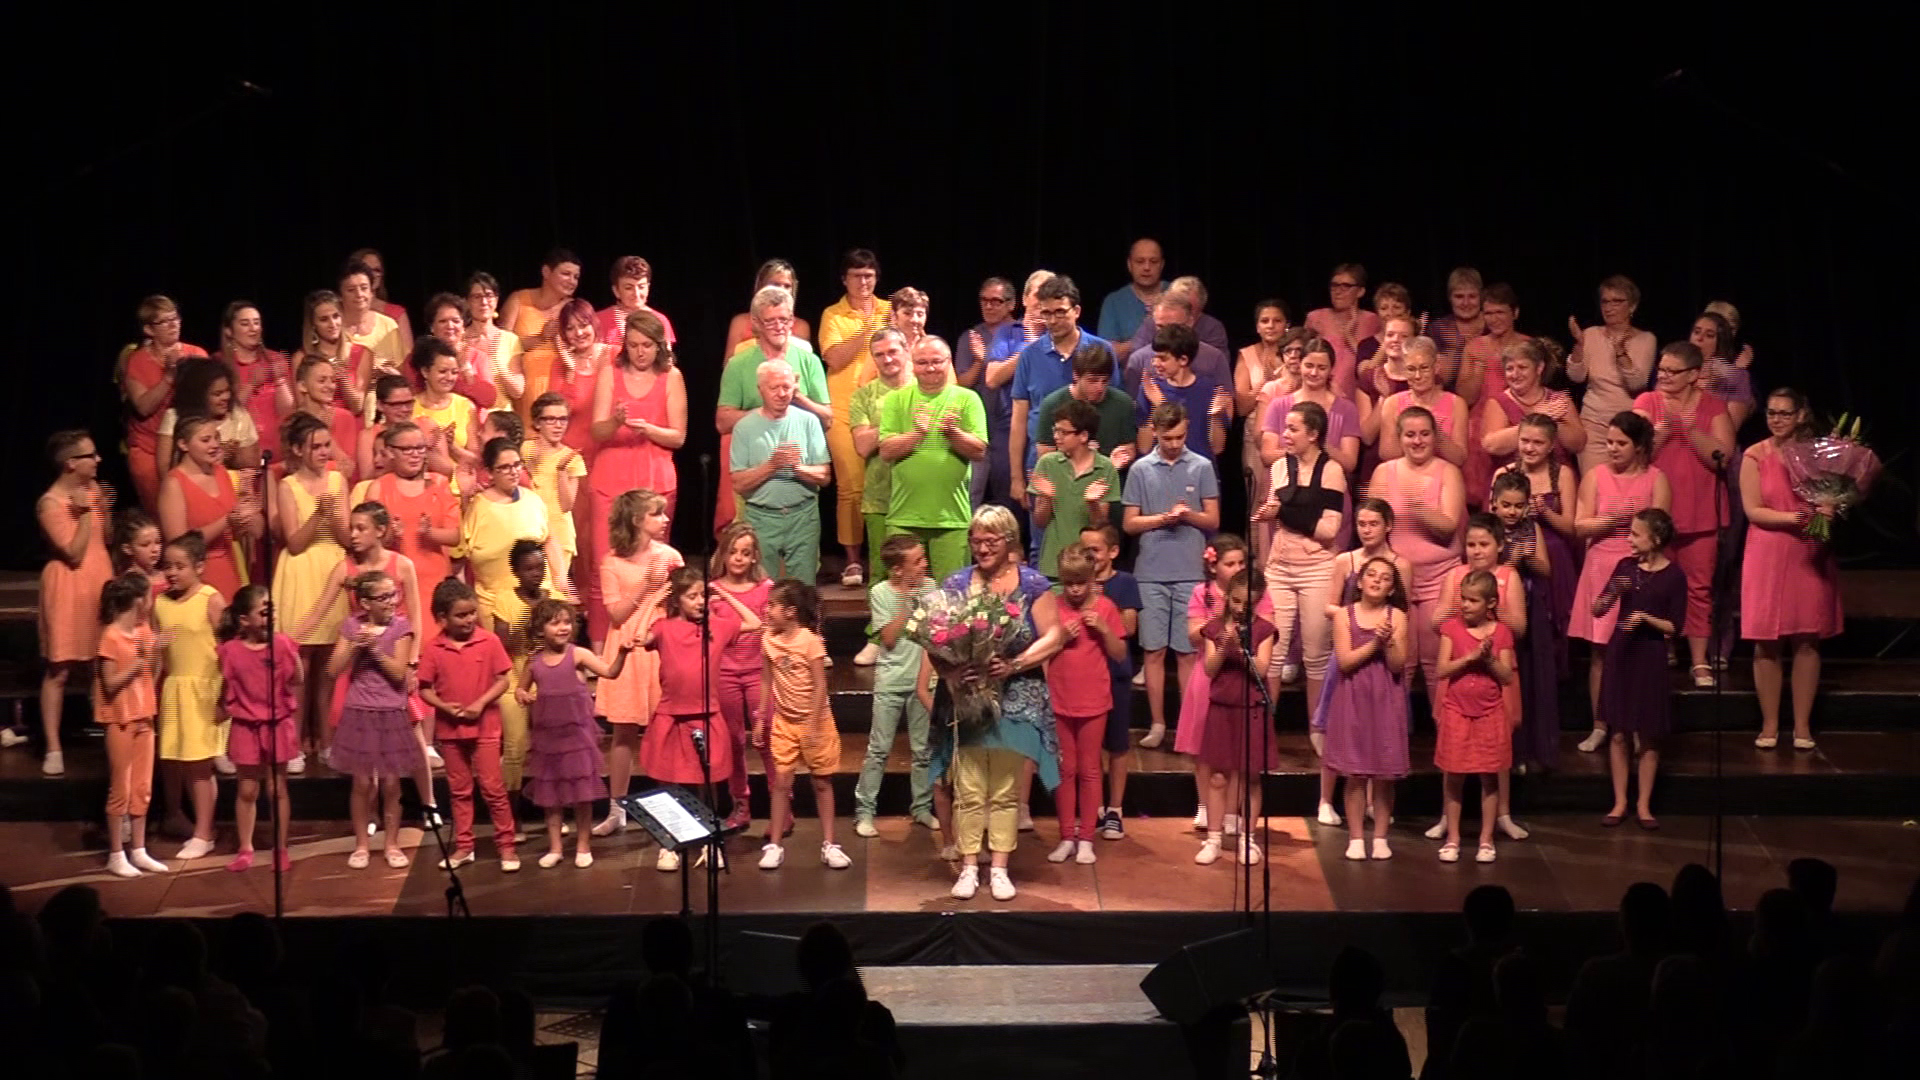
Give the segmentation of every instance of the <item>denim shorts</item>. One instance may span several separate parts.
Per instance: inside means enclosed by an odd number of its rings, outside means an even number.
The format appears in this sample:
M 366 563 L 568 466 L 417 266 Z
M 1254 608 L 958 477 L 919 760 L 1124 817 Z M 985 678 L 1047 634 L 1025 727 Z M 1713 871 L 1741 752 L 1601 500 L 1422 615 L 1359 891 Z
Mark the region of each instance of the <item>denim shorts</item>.
M 1186 625 L 1187 611 L 1194 590 L 1201 584 L 1197 581 L 1183 582 L 1139 582 L 1143 605 L 1138 620 L 1140 645 L 1144 651 L 1152 652 L 1170 648 L 1179 653 L 1191 653 L 1193 649 L 1188 637 Z

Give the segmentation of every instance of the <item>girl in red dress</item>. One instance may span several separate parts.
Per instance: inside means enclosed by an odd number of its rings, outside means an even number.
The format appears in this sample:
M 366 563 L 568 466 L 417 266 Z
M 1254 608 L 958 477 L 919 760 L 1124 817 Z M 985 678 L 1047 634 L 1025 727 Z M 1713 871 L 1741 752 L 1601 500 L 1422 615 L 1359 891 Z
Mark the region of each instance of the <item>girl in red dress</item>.
M 1495 862 L 1494 833 L 1498 809 L 1497 776 L 1511 767 L 1511 725 L 1506 688 L 1515 684 L 1515 653 L 1512 632 L 1496 618 L 1498 586 L 1492 573 L 1475 569 L 1461 581 L 1458 596 L 1459 615 L 1441 626 L 1437 671 L 1444 684 L 1439 706 L 1435 764 L 1443 771 L 1446 836 L 1438 855 L 1442 862 L 1457 862 L 1460 854 L 1460 825 L 1465 781 L 1470 773 L 1479 776 L 1481 828 L 1476 862 Z
M 1447 622 L 1457 617 L 1461 582 L 1473 572 L 1485 572 L 1493 576 L 1498 590 L 1493 615 L 1517 641 L 1528 633 L 1525 585 L 1515 567 L 1499 563 L 1499 555 L 1506 542 L 1505 530 L 1497 516 L 1481 513 L 1470 517 L 1463 535 L 1463 556 L 1461 564 L 1449 571 L 1442 584 L 1441 600 L 1433 617 L 1433 631 L 1439 635 Z M 1510 772 L 1504 768 L 1498 774 L 1498 799 L 1496 825 L 1510 840 L 1525 840 L 1530 833 L 1512 819 L 1510 809 Z M 1517 724 L 1521 716 L 1517 681 L 1508 687 L 1506 706 L 1508 714 Z M 1440 839 L 1446 832 L 1444 821 L 1427 830 L 1428 839 Z
M 709 602 L 705 576 L 698 567 L 680 567 L 669 579 L 665 618 L 652 623 L 643 646 L 658 655 L 661 695 L 655 716 L 644 736 L 639 756 L 643 773 L 657 781 L 684 785 L 704 795 L 709 779 L 717 792 L 733 771 L 733 740 L 719 706 L 720 664 L 727 640 L 709 630 L 703 647 L 702 622 L 706 619 Z M 662 847 L 655 867 L 668 872 L 680 868 L 677 854 Z M 702 767 L 701 746 L 705 745 L 706 767 Z
M 219 716 L 232 722 L 227 747 L 240 776 L 234 811 L 237 830 L 237 854 L 225 869 L 242 873 L 253 866 L 255 828 L 263 781 L 271 782 L 274 805 L 274 860 L 280 871 L 291 870 L 292 861 L 288 845 L 290 807 L 285 765 L 300 751 L 298 692 L 305 679 L 299 648 L 286 633 L 269 634 L 269 590 L 259 585 L 245 586 L 224 613 L 219 629 L 220 645 L 215 648 L 223 681 Z

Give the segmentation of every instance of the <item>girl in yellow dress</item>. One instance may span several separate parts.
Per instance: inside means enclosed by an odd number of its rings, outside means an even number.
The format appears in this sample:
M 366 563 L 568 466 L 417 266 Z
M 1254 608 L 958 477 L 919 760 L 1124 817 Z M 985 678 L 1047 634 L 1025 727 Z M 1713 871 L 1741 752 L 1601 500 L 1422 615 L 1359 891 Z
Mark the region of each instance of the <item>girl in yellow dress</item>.
M 223 683 L 218 666 L 215 630 L 227 605 L 217 590 L 200 579 L 206 558 L 205 542 L 197 532 L 187 532 L 167 545 L 161 563 L 169 587 L 154 603 L 154 620 L 165 649 L 159 712 L 158 756 L 162 764 L 163 800 L 170 819 L 179 812 L 179 788 L 184 784 L 189 790 L 194 813 L 190 838 L 177 855 L 184 860 L 200 859 L 213 852 L 215 789 L 213 759 L 226 751 L 227 725 L 217 720 L 217 707 Z
M 475 492 L 462 492 L 464 506 L 462 536 L 484 626 L 490 626 L 501 610 L 503 596 L 517 586 L 510 559 L 514 542 L 525 539 L 541 543 L 549 569 L 558 562 L 557 544 L 548 525 L 547 508 L 537 493 L 520 485 L 523 469 L 519 448 L 502 438 L 489 441 L 482 450 L 486 486 Z M 548 574 L 544 583 L 549 595 L 565 599 Z
M 329 605 L 319 608 L 318 621 L 308 618 L 327 594 L 330 574 L 345 559 L 348 522 L 344 475 L 328 466 L 343 449 L 335 445 L 329 427 L 316 417 L 302 412 L 290 417 L 284 434 L 292 472 L 278 481 L 275 521 L 282 547 L 272 581 L 272 602 L 279 619 L 303 619 L 303 633 L 294 638 L 301 650 L 306 676 L 301 698 L 303 743 L 322 753 L 330 742 L 332 683 L 324 668 L 348 608 L 344 596 L 336 589 Z M 287 773 L 299 776 L 306 767 L 304 748 L 287 763 Z

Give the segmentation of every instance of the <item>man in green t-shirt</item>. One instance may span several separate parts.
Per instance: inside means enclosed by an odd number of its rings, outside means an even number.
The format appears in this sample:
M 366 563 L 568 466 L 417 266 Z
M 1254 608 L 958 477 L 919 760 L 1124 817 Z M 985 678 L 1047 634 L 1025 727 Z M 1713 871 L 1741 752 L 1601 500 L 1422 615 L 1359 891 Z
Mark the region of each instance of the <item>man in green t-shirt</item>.
M 879 452 L 892 466 L 887 530 L 921 537 L 937 577 L 942 578 L 968 564 L 967 532 L 971 516 L 970 479 L 973 463 L 983 461 L 988 447 L 985 409 L 979 396 L 953 378 L 950 347 L 942 339 L 928 335 L 912 348 L 914 383 L 889 393 L 882 401 Z
M 855 391 L 849 409 L 849 425 L 856 450 L 866 459 L 866 477 L 862 495 L 861 511 L 865 519 L 870 561 L 877 561 L 877 551 L 887 535 L 886 520 L 890 508 L 892 464 L 879 454 L 881 404 L 888 394 L 910 384 L 910 361 L 905 337 L 900 331 L 889 328 L 872 335 L 870 351 L 878 375 Z
M 730 358 L 723 369 L 715 424 L 723 438 L 729 438 L 741 419 L 764 404 L 758 386 L 760 364 L 770 360 L 784 360 L 792 370 L 798 384 L 792 404 L 818 417 L 823 432 L 833 420 L 823 363 L 806 342 L 792 337 L 793 301 L 791 290 L 770 284 L 755 292 L 748 312 L 754 336 Z M 736 516 L 743 512 L 744 503 L 734 494 Z M 723 456 L 730 457 L 727 443 L 723 442 Z M 723 492 L 730 488 L 730 483 L 722 485 Z
M 1058 411 L 1051 427 L 1040 432 L 1058 449 L 1042 455 L 1036 464 L 1029 491 L 1034 495 L 1033 520 L 1036 527 L 1046 531 L 1038 567 L 1048 578 L 1057 578 L 1060 552 L 1078 542 L 1083 529 L 1102 526 L 1115 517 L 1114 508 L 1122 496 L 1119 474 L 1109 458 L 1096 452 L 1091 444 L 1100 419 L 1092 404 L 1073 398 Z
M 1070 384 L 1048 395 L 1041 403 L 1038 452 L 1043 455 L 1057 448 L 1051 442 L 1056 419 L 1062 407 L 1070 400 L 1079 400 L 1094 407 L 1099 422 L 1094 437 L 1094 451 L 1109 458 L 1116 469 L 1125 469 L 1136 455 L 1135 439 L 1137 433 L 1136 402 L 1128 395 L 1110 386 L 1113 366 L 1107 357 L 1095 351 L 1085 355 L 1077 351 L 1073 359 L 1073 378 Z

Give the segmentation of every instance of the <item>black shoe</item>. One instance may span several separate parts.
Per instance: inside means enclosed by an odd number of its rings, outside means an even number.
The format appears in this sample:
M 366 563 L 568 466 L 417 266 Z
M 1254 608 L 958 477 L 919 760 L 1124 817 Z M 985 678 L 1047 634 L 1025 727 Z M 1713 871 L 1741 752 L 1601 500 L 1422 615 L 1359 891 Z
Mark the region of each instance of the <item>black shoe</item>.
M 1125 832 L 1122 818 L 1118 810 L 1109 808 L 1101 815 L 1098 828 L 1098 833 L 1102 839 L 1113 841 L 1125 839 Z

